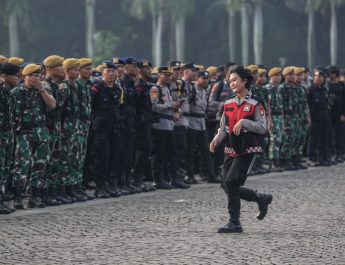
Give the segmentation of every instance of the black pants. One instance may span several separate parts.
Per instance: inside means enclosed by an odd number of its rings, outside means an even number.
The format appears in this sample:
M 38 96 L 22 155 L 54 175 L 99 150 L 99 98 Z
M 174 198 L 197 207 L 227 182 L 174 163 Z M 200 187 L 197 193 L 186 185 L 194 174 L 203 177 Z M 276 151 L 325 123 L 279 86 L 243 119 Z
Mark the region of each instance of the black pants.
M 94 147 L 93 145 L 94 155 L 94 173 L 96 177 L 96 183 L 98 188 L 104 188 L 106 180 L 110 180 L 114 179 L 117 175 L 117 168 L 119 156 L 120 133 L 93 132 L 93 141 Z
M 223 181 L 222 186 L 227 194 L 228 198 L 228 207 L 229 213 L 232 211 L 239 211 L 241 206 L 240 199 L 243 199 L 247 201 L 253 201 L 257 202 L 258 198 L 257 193 L 253 190 L 243 187 L 244 184 L 247 178 L 247 173 L 251 162 L 253 158 L 253 155 L 246 155 L 248 156 L 234 157 L 226 157 L 224 162 L 223 171 L 224 169 Z
M 203 166 L 206 171 L 206 172 L 208 179 L 213 178 L 215 174 L 210 152 L 209 149 L 208 132 L 206 131 L 201 131 L 190 129 L 188 129 L 187 134 L 188 149 L 187 164 L 187 169 L 188 175 L 189 177 L 193 177 L 195 172 L 194 165 L 195 165 L 194 160 L 194 149 L 196 144 L 202 157 Z
M 155 181 L 158 182 L 164 179 L 163 174 L 164 167 L 166 166 L 171 174 L 175 175 L 177 171 L 176 163 L 175 158 L 176 160 L 176 150 L 173 132 L 174 131 L 160 130 L 152 129 L 152 141 L 153 145 L 151 165 L 152 175 Z
M 319 161 L 319 162 L 327 160 L 329 156 L 330 152 L 331 128 L 331 123 L 330 119 L 326 118 L 324 119 L 316 120 L 312 120 L 311 125 L 310 131 L 309 148 L 309 159 L 313 161 Z
M 343 138 L 344 138 L 345 127 L 344 123 L 340 121 L 340 117 L 337 117 L 332 120 L 332 138 L 333 136 L 332 145 L 332 153 L 338 157 L 343 155 L 344 153 L 344 144 L 345 142 Z
M 186 169 L 186 165 L 188 149 L 189 148 L 187 140 L 187 130 L 185 126 L 174 126 L 174 132 L 173 130 L 176 149 L 176 157 L 175 159 L 177 166 L 178 169 Z
M 138 127 L 136 133 L 136 150 L 135 171 L 135 182 L 139 182 L 143 180 L 146 172 L 147 166 L 148 165 L 150 161 L 150 157 L 152 148 L 151 137 L 152 124 L 150 123 L 146 123 L 148 124 L 142 124 L 139 129 Z

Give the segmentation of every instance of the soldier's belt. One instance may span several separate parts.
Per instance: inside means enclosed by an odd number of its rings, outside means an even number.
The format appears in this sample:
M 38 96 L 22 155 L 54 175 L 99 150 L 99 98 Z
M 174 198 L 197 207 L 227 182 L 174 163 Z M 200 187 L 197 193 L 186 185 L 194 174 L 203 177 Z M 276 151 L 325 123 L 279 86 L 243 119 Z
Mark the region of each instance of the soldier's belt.
M 183 113 L 183 116 L 189 117 L 200 118 L 205 118 L 205 114 L 197 113 Z

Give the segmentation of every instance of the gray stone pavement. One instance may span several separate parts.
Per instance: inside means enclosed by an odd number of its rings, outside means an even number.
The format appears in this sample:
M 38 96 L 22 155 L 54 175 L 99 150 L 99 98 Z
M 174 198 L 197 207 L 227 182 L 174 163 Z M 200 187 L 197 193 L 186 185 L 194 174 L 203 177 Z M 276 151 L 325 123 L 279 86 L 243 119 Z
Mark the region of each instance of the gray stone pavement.
M 87 203 L 33 210 L 17 211 L 14 215 L 0 216 L 0 264 L 22 265 L 41 264 L 45 265 L 56 264 L 62 265 L 89 264 L 228 264 L 345 264 L 345 164 L 328 168 L 315 168 L 304 171 L 290 172 L 250 177 L 245 186 L 272 193 L 274 198 L 267 217 L 262 221 L 256 220 L 257 204 L 243 202 L 241 219 L 244 230 L 244 234 L 216 234 L 217 228 L 227 223 L 226 196 L 218 184 L 198 184 L 187 190 L 159 191 L 114 199 L 95 200 Z

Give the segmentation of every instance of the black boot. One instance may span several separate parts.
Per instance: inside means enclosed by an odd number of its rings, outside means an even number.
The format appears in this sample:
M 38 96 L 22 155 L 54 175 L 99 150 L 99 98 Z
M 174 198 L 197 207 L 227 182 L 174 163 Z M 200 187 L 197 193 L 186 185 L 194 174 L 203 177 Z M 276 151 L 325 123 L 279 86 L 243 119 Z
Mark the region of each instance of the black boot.
M 156 188 L 159 189 L 172 189 L 173 187 L 173 186 L 169 184 L 166 180 L 162 179 L 160 181 L 159 179 L 156 183 Z
M 242 233 L 243 231 L 240 221 L 239 216 L 240 218 L 240 210 L 229 210 L 230 215 L 230 219 L 228 224 L 225 225 L 225 226 L 218 229 L 218 233 Z
M 220 176 L 218 175 L 214 175 L 216 174 L 209 176 L 207 182 L 210 183 L 222 183 L 222 180 Z
M 194 176 L 188 176 L 186 182 L 188 184 L 197 184 L 198 183 Z
M 271 203 L 273 198 L 271 194 L 259 193 L 257 193 L 258 198 L 258 202 L 259 212 L 256 217 L 257 217 L 258 220 L 263 220 L 267 213 L 269 203 L 270 205 Z
M 186 184 L 180 176 L 175 176 L 174 178 L 173 176 L 172 185 L 174 187 L 184 189 L 190 188 L 190 185 Z
M 7 207 L 4 203 L 4 195 L 2 191 L 0 191 L 0 214 L 9 214 L 13 212 L 12 210 Z
M 22 190 L 17 188 L 15 191 L 14 205 L 15 209 L 24 209 L 24 204 L 22 194 Z
M 64 185 L 58 185 L 56 189 L 56 193 L 55 193 L 54 197 L 58 200 L 63 204 L 70 204 L 75 202 L 74 200 L 65 193 L 65 189 Z
M 110 195 L 106 192 L 104 188 L 100 187 L 97 187 L 95 191 L 95 196 L 98 198 L 110 198 Z
M 41 190 L 41 194 L 45 194 L 44 195 L 42 199 L 44 203 L 48 206 L 58 206 L 62 204 L 62 202 L 56 199 L 52 193 L 50 192 L 54 189 L 50 188 L 48 189 L 43 189 Z
M 66 187 L 66 191 L 67 195 L 73 198 L 75 198 L 77 202 L 85 202 L 89 199 L 87 197 L 80 194 L 74 189 L 76 189 L 76 185 L 70 185 Z
M 46 206 L 44 202 L 43 203 L 42 195 L 40 193 L 39 188 L 33 187 L 31 189 L 31 194 L 29 198 L 28 208 L 44 208 Z
M 111 182 L 107 182 L 104 190 L 111 196 L 109 197 L 120 197 L 122 195 L 120 190 Z
M 91 200 L 95 199 L 95 196 L 91 194 L 86 193 L 82 185 L 83 184 L 77 184 L 75 187 L 76 194 L 77 192 L 80 195 L 85 197 L 86 198 L 88 199 L 86 200 Z

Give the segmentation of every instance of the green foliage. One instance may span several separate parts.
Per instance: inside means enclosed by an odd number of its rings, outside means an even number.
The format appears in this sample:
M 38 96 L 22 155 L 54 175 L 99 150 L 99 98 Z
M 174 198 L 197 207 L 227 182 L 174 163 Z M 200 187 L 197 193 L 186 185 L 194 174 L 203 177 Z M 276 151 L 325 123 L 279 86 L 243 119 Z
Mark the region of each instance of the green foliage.
M 120 41 L 119 37 L 114 34 L 114 33 L 106 31 L 98 31 L 95 35 L 95 56 L 94 60 L 95 64 L 99 64 L 103 61 L 107 59 L 110 60 L 114 57 L 115 53 Z

